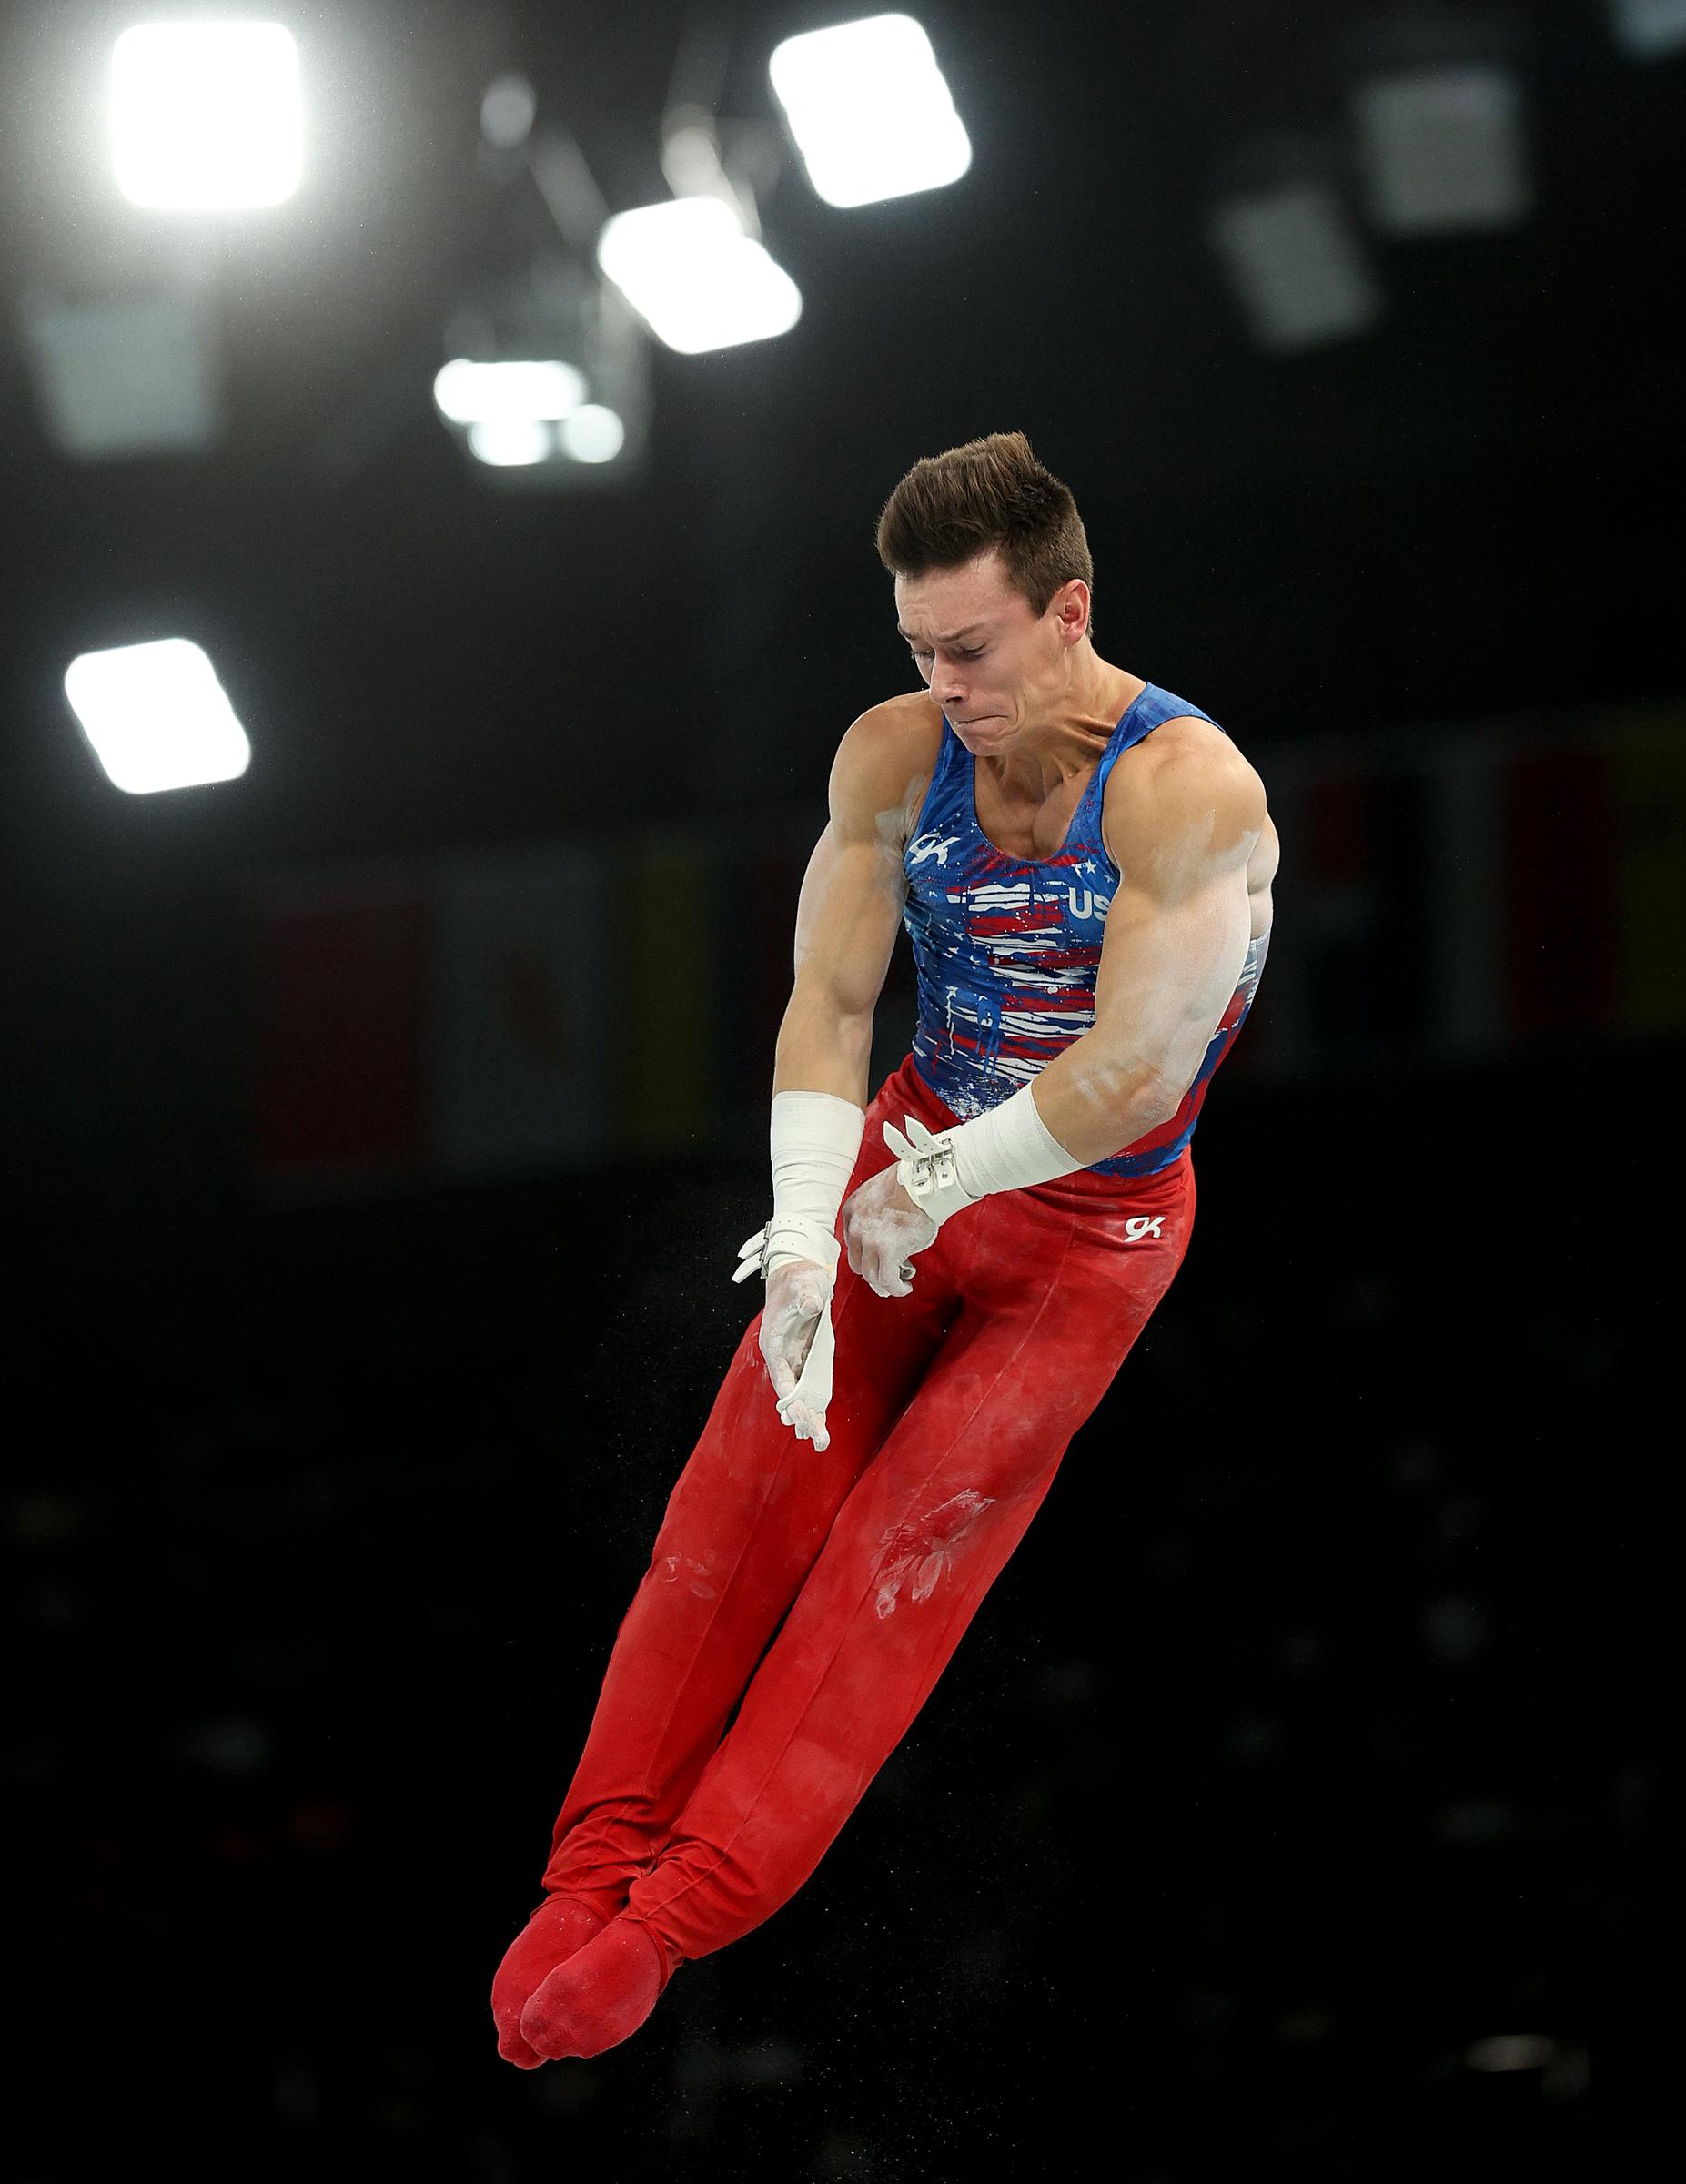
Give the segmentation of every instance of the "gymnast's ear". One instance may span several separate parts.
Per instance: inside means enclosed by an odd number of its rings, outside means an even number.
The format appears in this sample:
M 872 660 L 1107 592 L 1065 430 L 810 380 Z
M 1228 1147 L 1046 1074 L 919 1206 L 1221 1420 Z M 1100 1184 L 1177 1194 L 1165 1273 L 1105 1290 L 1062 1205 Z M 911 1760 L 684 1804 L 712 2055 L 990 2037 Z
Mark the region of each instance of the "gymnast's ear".
M 1061 643 L 1070 646 L 1075 645 L 1090 632 L 1091 593 L 1089 585 L 1082 578 L 1072 578 L 1058 588 L 1050 600 L 1046 613 L 1056 621 Z

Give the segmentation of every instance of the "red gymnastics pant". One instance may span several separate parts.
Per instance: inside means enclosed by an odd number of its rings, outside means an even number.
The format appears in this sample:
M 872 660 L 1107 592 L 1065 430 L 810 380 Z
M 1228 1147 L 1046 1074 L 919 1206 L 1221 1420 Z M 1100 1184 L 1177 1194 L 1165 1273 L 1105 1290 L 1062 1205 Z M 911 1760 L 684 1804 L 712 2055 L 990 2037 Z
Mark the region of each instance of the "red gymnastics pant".
M 587 1742 L 558 1821 L 543 1885 L 610 1918 L 623 1911 L 660 1937 L 669 1966 L 718 1950 L 763 1922 L 805 1882 L 930 1694 L 972 1617 L 1039 1508 L 1073 1433 L 1092 1412 L 1182 1262 L 1196 1208 L 1195 1177 L 1187 1150 L 1167 1170 L 1141 1180 L 1086 1174 L 986 1198 L 949 1220 L 917 1259 L 911 1295 L 881 1299 L 840 1259 L 833 1307 L 837 1352 L 827 1449 L 822 1453 L 780 1421 L 752 1324 L 742 1338 L 699 1441 L 670 1498 L 649 1565 L 620 1627 Z M 913 1114 L 938 1131 L 957 1120 L 924 1084 L 909 1057 L 870 1106 L 850 1191 L 891 1161 L 881 1125 Z

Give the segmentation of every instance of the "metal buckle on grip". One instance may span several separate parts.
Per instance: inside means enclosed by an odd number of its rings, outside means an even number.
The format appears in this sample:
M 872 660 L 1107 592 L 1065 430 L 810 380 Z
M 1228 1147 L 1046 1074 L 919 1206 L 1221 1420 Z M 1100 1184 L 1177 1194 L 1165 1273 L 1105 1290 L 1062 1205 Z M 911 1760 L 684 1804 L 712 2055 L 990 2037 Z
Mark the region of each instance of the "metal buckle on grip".
M 944 1144 L 919 1150 L 914 1157 L 910 1179 L 912 1194 L 919 1198 L 928 1197 L 949 1188 L 955 1181 L 955 1162 L 952 1145 Z

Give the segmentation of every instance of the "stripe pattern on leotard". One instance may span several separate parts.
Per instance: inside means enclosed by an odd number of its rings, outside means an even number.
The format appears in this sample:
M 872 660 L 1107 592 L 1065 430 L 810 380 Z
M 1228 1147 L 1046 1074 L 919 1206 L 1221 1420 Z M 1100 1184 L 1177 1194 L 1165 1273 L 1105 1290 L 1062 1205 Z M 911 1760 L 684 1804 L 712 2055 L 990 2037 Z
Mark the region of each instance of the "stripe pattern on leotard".
M 1015 1093 L 1095 1023 L 1095 986 L 1106 914 L 1123 878 L 1102 841 L 1100 820 L 1106 780 L 1117 757 L 1168 719 L 1212 716 L 1150 682 L 1123 715 L 1082 795 L 1060 852 L 1044 860 L 1006 857 L 983 834 L 975 810 L 974 761 L 944 719 L 941 752 L 914 832 L 903 854 L 909 889 L 903 915 L 915 957 L 918 1010 L 913 1051 L 921 1077 L 956 1116 L 968 1120 Z M 1237 986 L 1176 1115 L 1158 1129 L 1093 1165 L 1089 1172 L 1130 1177 L 1154 1173 L 1176 1160 L 1193 1135 L 1207 1086 L 1250 1009 L 1267 950 L 1268 931 L 1251 942 Z

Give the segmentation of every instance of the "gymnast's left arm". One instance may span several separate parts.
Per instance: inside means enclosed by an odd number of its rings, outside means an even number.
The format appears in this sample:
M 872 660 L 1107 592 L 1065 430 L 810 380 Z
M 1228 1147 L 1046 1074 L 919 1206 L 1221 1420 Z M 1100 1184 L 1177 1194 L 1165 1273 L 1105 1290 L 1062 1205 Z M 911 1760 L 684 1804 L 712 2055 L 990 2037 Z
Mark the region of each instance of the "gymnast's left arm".
M 1266 822 L 1266 795 L 1257 774 L 1227 742 L 1175 751 L 1106 812 L 1108 842 L 1124 881 L 1109 909 L 1096 980 L 1095 1025 L 1039 1073 L 1029 1088 L 1042 1126 L 1081 1168 L 1108 1157 L 1168 1121 L 1182 1104 L 1240 979 L 1251 935 L 1247 866 Z
M 1114 796 L 1109 781 L 1105 814 L 1108 845 L 1125 879 L 1108 911 L 1097 974 L 1095 1024 L 1008 1100 L 939 1136 L 910 1118 L 906 1137 L 886 1122 L 883 1135 L 899 1159 L 862 1186 L 843 1208 L 843 1234 L 851 1265 L 882 1296 L 909 1294 L 913 1256 L 934 1239 L 942 1223 L 988 1194 L 1055 1179 L 1117 1152 L 1166 1123 L 1176 1113 L 1240 979 L 1251 935 L 1247 868 L 1266 821 L 1263 784 L 1228 741 L 1174 751 Z

